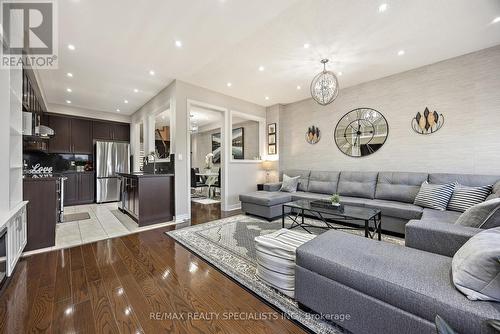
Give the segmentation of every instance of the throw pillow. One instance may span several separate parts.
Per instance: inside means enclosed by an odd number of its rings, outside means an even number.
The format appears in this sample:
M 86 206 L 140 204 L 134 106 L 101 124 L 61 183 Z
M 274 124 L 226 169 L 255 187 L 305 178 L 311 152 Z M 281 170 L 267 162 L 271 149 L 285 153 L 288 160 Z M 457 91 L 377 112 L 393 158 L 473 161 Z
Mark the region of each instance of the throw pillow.
M 497 181 L 493 186 L 492 193 L 488 196 L 487 200 L 493 199 L 495 198 L 499 198 L 500 196 L 500 181 Z
M 481 228 L 485 229 L 500 226 L 500 197 L 495 199 L 489 200 L 479 204 L 475 205 L 467 210 L 459 217 L 455 223 L 459 225 L 471 227 Z
M 470 239 L 457 251 L 452 260 L 452 272 L 453 282 L 456 288 L 464 294 L 471 300 L 500 301 L 500 228 L 493 228 L 479 233 Z
M 455 188 L 452 196 L 448 205 L 448 210 L 463 212 L 475 205 L 484 202 L 491 192 L 493 187 L 492 185 L 483 186 L 475 187 L 470 187 L 458 184 L 457 184 Z
M 422 185 L 415 199 L 414 204 L 422 207 L 427 208 L 435 209 L 444 211 L 447 207 L 450 199 L 453 193 L 455 185 L 454 183 L 446 184 L 429 184 L 426 180 Z
M 289 175 L 283 174 L 283 178 L 282 185 L 280 191 L 285 192 L 296 192 L 298 187 L 299 181 L 300 176 L 292 177 L 287 176 Z

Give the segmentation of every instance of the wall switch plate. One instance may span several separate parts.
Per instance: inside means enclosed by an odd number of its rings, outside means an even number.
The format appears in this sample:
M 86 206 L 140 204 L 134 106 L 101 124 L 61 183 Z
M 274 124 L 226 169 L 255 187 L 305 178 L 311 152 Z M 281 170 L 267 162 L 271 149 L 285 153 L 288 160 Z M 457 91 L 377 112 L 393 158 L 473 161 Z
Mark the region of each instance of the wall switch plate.
M 178 160 L 181 161 L 183 160 L 183 157 L 181 153 L 179 153 L 178 156 Z

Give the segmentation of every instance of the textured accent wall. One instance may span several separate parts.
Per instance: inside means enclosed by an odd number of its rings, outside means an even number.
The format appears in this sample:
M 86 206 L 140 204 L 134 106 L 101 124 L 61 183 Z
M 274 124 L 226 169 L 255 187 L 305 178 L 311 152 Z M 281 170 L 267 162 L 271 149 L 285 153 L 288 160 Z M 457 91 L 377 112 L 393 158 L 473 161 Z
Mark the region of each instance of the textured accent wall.
M 325 108 L 309 99 L 286 105 L 280 112 L 280 170 L 299 168 L 318 170 L 377 170 L 500 174 L 500 45 L 494 47 L 362 84 L 341 90 L 338 99 Z M 357 107 L 370 107 L 379 111 L 387 118 L 389 125 L 389 136 L 384 146 L 370 157 L 352 158 L 345 155 L 336 147 L 333 136 L 336 124 L 345 113 Z M 431 135 L 419 135 L 412 130 L 410 122 L 417 112 L 423 112 L 426 107 L 444 114 L 445 124 L 441 130 Z M 307 144 L 303 136 L 309 125 L 318 125 L 322 132 L 322 140 L 316 145 Z

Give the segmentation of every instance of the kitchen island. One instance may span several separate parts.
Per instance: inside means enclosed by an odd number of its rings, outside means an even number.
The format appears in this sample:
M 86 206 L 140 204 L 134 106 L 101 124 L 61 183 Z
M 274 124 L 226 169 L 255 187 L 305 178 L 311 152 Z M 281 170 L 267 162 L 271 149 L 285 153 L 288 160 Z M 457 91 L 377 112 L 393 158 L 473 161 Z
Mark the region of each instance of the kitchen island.
M 140 227 L 154 224 L 167 222 L 173 220 L 175 212 L 174 174 L 133 173 L 117 173 L 121 179 L 121 200 L 119 209 L 130 216 Z

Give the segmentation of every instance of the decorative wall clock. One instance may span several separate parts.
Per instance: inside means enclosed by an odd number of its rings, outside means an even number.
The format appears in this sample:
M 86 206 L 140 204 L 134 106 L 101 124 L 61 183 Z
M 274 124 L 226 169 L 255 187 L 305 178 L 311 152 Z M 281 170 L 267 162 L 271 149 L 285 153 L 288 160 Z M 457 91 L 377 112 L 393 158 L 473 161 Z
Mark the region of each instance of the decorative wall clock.
M 444 124 L 444 117 L 442 114 L 438 114 L 436 111 L 432 112 L 426 107 L 423 113 L 418 112 L 415 117 L 411 120 L 412 129 L 419 134 L 431 134 L 438 131 Z
M 321 138 L 321 133 L 318 127 L 313 125 L 314 126 L 309 127 L 306 133 L 305 140 L 310 144 L 315 144 L 319 142 Z
M 371 108 L 357 108 L 344 115 L 337 124 L 334 135 L 337 147 L 345 154 L 352 157 L 360 157 L 367 156 L 375 152 L 381 148 L 385 142 L 388 136 L 389 127 L 386 118 L 379 112 Z

